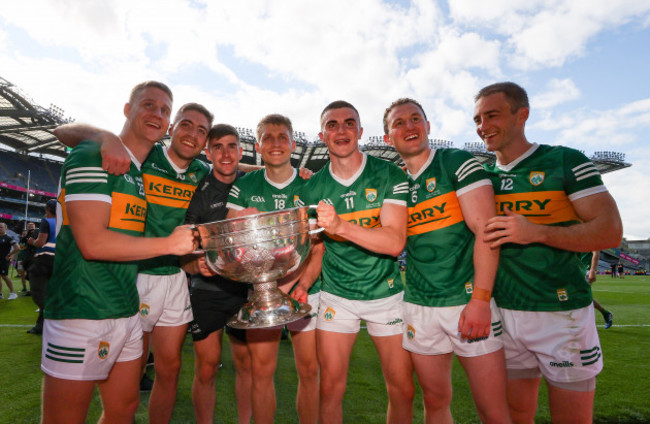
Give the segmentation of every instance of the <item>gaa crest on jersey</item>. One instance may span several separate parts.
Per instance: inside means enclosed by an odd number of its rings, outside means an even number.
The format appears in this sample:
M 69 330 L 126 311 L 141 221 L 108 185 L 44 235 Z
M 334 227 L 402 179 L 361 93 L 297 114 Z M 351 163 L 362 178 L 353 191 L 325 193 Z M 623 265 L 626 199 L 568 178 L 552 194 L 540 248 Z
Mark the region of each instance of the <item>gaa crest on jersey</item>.
M 144 318 L 148 316 L 150 311 L 150 305 L 149 305 L 145 303 L 141 303 L 140 306 L 139 312 L 141 317 Z
M 99 359 L 105 359 L 108 357 L 110 350 L 110 345 L 109 343 L 104 341 L 100 341 L 98 348 L 98 355 Z
M 368 201 L 371 202 L 371 203 L 376 201 L 377 199 L 377 190 L 375 189 L 367 189 L 369 188 L 365 189 L 365 196 Z
M 465 290 L 467 294 L 472 294 L 473 292 L 473 286 L 471 282 L 466 282 L 465 285 Z
M 433 192 L 435 189 L 437 184 L 436 182 L 436 178 L 434 177 L 426 180 L 426 190 L 429 192 Z
M 541 171 L 531 171 L 529 179 L 530 183 L 534 186 L 538 186 L 539 185 L 544 181 L 545 177 L 545 172 Z
M 409 340 L 413 340 L 415 337 L 416 330 L 410 325 L 407 325 L 407 336 Z
M 197 179 L 196 174 L 194 173 L 189 173 L 188 176 L 192 181 L 193 182 L 196 184 L 198 182 Z
M 332 321 L 336 313 L 336 311 L 330 307 L 327 307 L 324 313 L 324 319 L 327 321 Z
M 558 297 L 559 301 L 568 301 L 568 294 L 566 290 L 567 289 L 558 289 L 557 292 Z
M 293 198 L 293 205 L 296 206 L 301 206 L 300 203 L 301 203 L 298 195 L 294 195 Z

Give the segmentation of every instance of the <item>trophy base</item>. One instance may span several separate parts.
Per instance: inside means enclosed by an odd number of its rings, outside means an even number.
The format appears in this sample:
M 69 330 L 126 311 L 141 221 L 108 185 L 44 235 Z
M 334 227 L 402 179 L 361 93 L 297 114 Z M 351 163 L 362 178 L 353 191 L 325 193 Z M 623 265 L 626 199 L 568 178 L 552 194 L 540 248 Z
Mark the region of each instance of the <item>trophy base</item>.
M 255 290 L 249 300 L 226 324 L 232 328 L 245 329 L 258 329 L 284 325 L 298 320 L 306 316 L 311 310 L 310 304 L 303 304 L 283 293 L 276 287 L 268 287 L 268 283 L 254 285 Z M 265 284 L 266 288 L 259 288 Z

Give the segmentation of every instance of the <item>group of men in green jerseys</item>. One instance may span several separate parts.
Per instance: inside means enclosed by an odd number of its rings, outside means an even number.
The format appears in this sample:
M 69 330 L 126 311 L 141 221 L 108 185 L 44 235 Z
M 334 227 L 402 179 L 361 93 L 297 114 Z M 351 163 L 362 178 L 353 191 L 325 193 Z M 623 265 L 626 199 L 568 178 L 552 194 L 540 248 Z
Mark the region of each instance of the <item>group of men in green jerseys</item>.
M 591 422 L 596 377 L 603 365 L 589 284 L 580 261 L 581 253 L 619 245 L 622 234 L 620 216 L 594 165 L 579 151 L 527 142 L 524 129 L 530 110 L 526 90 L 511 82 L 484 87 L 475 98 L 474 122 L 479 136 L 498 159 L 494 165 L 482 166 L 470 153 L 458 149 L 433 149 L 428 139 L 430 126 L 422 107 L 415 99 L 399 98 L 386 109 L 383 120 L 386 142 L 398 151 L 408 170 L 360 152 L 358 144 L 363 132 L 358 110 L 346 101 L 331 102 L 321 113 L 320 139 L 328 146 L 330 162 L 310 179 L 301 179 L 289 160 L 296 146 L 290 119 L 278 114 L 266 115 L 257 126 L 257 148 L 265 167 L 237 178 L 237 166 L 242 152 L 236 132 L 211 131 L 213 116 L 199 104 L 181 106 L 170 128 L 171 146 L 152 148 L 168 128 L 172 94 L 164 84 L 149 82 L 136 86 L 125 109 L 126 123 L 120 135 L 75 123 L 60 128 L 55 134 L 67 144 L 76 146 L 64 164 L 59 200 L 63 208 L 54 275 L 48 292 L 42 366 L 45 372 L 43 414 L 49 421 L 84 422 L 94 385 L 99 385 L 106 419 L 131 421 L 138 404 L 137 384 L 143 368 L 142 358 L 151 343 L 156 354 L 156 378 L 149 405 L 150 422 L 170 422 L 174 404 L 184 336 L 192 316 L 186 277 L 176 258 L 184 255 L 183 270 L 209 278 L 214 274 L 200 257 L 188 256 L 197 245 L 188 228 L 180 226 L 190 201 L 214 180 L 219 198 L 204 208 L 220 208 L 229 217 L 317 204 L 317 224 L 326 230 L 301 268 L 278 283 L 281 289 L 300 301 L 311 303 L 314 314 L 289 325 L 300 382 L 296 402 L 300 423 L 342 423 L 349 358 L 363 319 L 378 352 L 388 395 L 387 423 L 411 422 L 415 372 L 423 392 L 426 422 L 451 422 L 451 360 L 455 353 L 466 372 L 481 421 L 533 423 L 541 377 L 547 380 L 553 422 Z M 231 342 L 236 361 L 239 422 L 273 423 L 275 412 L 274 376 L 281 328 L 247 330 L 244 340 Z M 223 321 L 211 336 L 194 337 L 197 362 L 192 396 L 198 422 L 212 422 Z M 407 247 L 406 285 L 402 281 L 395 257 Z M 212 170 L 195 159 L 207 143 Z M 101 150 L 112 159 L 102 165 Z

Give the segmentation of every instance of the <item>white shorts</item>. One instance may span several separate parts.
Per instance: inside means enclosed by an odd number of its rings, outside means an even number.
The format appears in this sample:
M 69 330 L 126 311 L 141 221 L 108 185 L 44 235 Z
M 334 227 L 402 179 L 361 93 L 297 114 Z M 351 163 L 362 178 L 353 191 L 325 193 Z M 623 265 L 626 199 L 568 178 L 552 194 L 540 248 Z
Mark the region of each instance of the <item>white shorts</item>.
M 350 300 L 325 292 L 321 292 L 319 312 L 317 323 L 317 328 L 321 330 L 343 333 L 359 333 L 361 320 L 365 320 L 368 332 L 371 336 L 388 336 L 402 334 L 403 330 L 402 305 L 403 292 L 394 295 L 386 298 L 374 300 Z
M 452 352 L 461 357 L 476 357 L 497 351 L 503 347 L 502 335 L 503 327 L 498 309 L 493 298 L 490 303 L 491 315 L 491 329 L 488 337 L 475 340 L 462 339 L 457 327 L 461 313 L 466 305 L 446 307 L 430 307 L 404 302 L 403 306 L 405 329 L 403 337 L 403 348 L 408 351 L 423 355 L 438 355 Z
M 44 319 L 41 369 L 50 376 L 62 379 L 85 381 L 105 380 L 116 362 L 124 362 L 139 359 L 142 355 L 142 329 L 139 316 L 137 314 L 128 318 L 93 320 L 78 319 L 56 320 Z
M 563 383 L 579 382 L 596 377 L 603 368 L 603 359 L 595 322 L 593 304 L 586 307 L 574 310 L 549 312 L 519 311 L 500 308 L 505 330 L 503 338 L 507 371 L 530 370 L 539 370 L 548 380 Z
M 137 286 L 140 302 L 140 316 L 142 320 L 143 331 L 151 332 L 155 326 L 179 326 L 190 322 L 193 318 L 186 273 L 182 271 L 172 275 L 160 275 L 138 274 L 137 281 Z
M 312 308 L 310 312 L 302 318 L 296 321 L 290 323 L 286 325 L 287 329 L 293 332 L 302 332 L 311 331 L 316 329 L 316 325 L 318 314 L 320 302 L 320 295 L 321 291 L 313 294 L 308 295 L 308 303 Z

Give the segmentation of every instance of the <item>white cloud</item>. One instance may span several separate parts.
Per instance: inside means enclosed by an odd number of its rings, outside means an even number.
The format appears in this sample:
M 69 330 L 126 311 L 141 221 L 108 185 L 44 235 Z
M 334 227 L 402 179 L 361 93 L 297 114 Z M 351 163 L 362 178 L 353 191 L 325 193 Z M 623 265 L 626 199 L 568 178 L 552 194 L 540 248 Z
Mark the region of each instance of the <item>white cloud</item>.
M 579 98 L 580 92 L 574 82 L 570 79 L 551 79 L 547 85 L 546 91 L 531 98 L 530 101 L 535 108 L 546 109 L 554 107 L 565 102 Z

